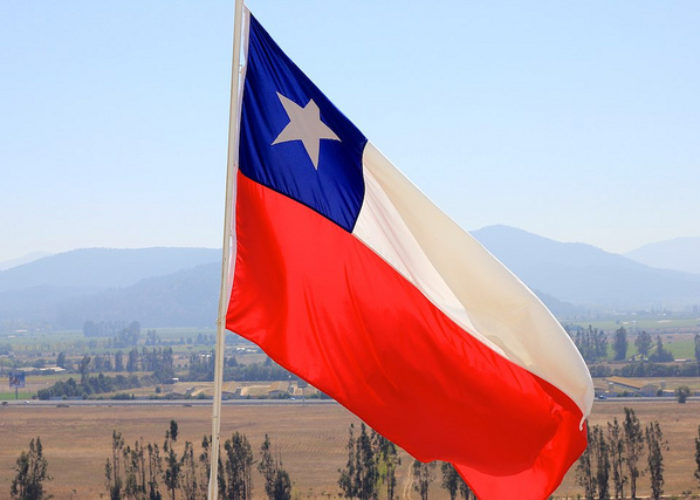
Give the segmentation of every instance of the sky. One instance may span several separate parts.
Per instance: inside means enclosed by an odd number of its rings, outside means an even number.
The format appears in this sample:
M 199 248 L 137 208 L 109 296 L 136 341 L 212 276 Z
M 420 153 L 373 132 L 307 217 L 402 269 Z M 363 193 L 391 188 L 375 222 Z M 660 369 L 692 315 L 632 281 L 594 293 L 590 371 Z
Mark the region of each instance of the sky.
M 466 230 L 502 223 L 557 240 L 585 242 L 613 252 L 625 252 L 651 242 L 683 236 L 700 236 L 700 3 L 694 1 L 514 1 L 368 2 L 250 0 L 247 5 L 280 46 L 387 157 Z M 233 1 L 186 2 L 169 0 L 102 2 L 1 1 L 0 5 L 0 262 L 38 251 L 57 252 L 86 247 L 220 246 L 222 237 L 233 22 Z

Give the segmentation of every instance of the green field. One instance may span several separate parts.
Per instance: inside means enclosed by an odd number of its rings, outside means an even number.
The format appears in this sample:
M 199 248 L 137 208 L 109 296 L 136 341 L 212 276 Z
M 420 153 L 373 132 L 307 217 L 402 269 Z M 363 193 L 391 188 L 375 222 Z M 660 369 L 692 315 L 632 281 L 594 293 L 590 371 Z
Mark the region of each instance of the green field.
M 38 375 L 26 375 L 25 383 L 25 387 L 19 391 L 19 399 L 30 399 L 37 395 L 38 390 L 46 388 L 54 384 L 59 381 L 64 381 L 72 377 L 76 379 L 80 378 L 80 374 L 76 374 L 60 373 L 62 374 Z M 0 380 L 0 400 L 11 400 L 15 399 L 15 394 L 14 390 L 10 390 L 7 377 L 3 376 Z
M 64 352 L 68 355 L 98 354 L 113 353 L 117 351 L 128 351 L 132 347 L 108 347 L 109 337 L 86 337 L 79 329 L 70 331 L 13 333 L 9 334 L 0 334 L 0 345 L 5 344 L 10 346 L 14 352 L 21 356 L 28 356 L 41 355 L 46 357 L 46 353 L 55 353 Z M 146 331 L 154 330 L 162 343 L 152 347 L 171 347 L 175 353 L 184 353 L 214 348 L 214 342 L 196 343 L 197 337 L 203 335 L 208 338 L 214 337 L 216 333 L 215 329 L 205 328 L 157 328 L 149 329 L 145 328 L 141 330 L 141 343 L 146 338 Z M 226 340 L 227 346 L 240 345 L 253 346 L 251 342 L 228 332 Z M 138 348 L 149 347 L 139 343 Z
M 586 328 L 590 325 L 594 328 L 611 333 L 623 326 L 629 332 L 634 332 L 638 330 L 645 330 L 650 333 L 659 331 L 676 330 L 698 330 L 700 333 L 700 318 L 658 319 L 659 318 L 639 319 L 629 319 L 589 321 L 571 322 L 570 324 Z
M 692 335 L 684 334 L 661 334 L 662 342 L 665 350 L 670 351 L 675 359 L 686 359 L 693 360 L 695 356 L 694 347 L 695 344 Z M 627 338 L 628 342 L 627 359 L 639 354 L 637 348 L 634 342 L 636 337 L 629 334 Z M 608 344 L 609 360 L 612 360 L 614 356 L 613 345 L 614 338 L 608 337 Z M 654 352 L 656 348 L 656 334 L 652 335 L 652 348 L 650 352 Z
M 15 395 L 15 391 L 8 392 L 0 392 L 0 401 L 12 400 L 17 399 L 21 400 L 24 399 L 31 399 L 33 393 L 29 392 L 19 391 L 16 399 Z
M 667 344 L 664 341 L 664 347 L 672 353 L 675 359 L 694 359 L 695 354 L 694 350 L 695 348 L 695 344 L 694 339 L 691 338 L 687 339 L 678 339 L 674 340 Z

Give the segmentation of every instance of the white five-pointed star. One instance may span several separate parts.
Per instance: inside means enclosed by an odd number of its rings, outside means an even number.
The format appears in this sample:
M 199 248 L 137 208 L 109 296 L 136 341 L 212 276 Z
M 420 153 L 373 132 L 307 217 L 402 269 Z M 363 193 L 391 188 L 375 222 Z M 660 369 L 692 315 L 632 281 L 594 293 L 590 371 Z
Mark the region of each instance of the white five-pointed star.
M 310 158 L 315 169 L 318 169 L 319 154 L 320 148 L 320 139 L 327 139 L 340 141 L 340 139 L 329 127 L 320 120 L 320 113 L 317 104 L 311 99 L 303 108 L 278 92 L 277 94 L 290 120 L 290 121 L 277 137 L 272 144 L 273 145 L 284 142 L 300 140 Z

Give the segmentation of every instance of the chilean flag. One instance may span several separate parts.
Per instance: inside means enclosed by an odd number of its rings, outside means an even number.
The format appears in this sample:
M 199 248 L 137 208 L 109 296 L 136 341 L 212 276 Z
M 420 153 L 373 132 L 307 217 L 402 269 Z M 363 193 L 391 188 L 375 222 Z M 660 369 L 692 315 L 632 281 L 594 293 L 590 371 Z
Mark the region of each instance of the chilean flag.
M 275 361 L 329 395 L 420 461 L 450 461 L 480 498 L 545 498 L 556 489 L 566 471 L 586 447 L 585 419 L 593 403 L 593 385 L 586 365 L 560 324 L 526 286 L 407 180 L 286 56 L 251 14 L 246 10 L 243 46 L 246 54 L 233 204 L 234 238 L 227 328 L 255 342 Z

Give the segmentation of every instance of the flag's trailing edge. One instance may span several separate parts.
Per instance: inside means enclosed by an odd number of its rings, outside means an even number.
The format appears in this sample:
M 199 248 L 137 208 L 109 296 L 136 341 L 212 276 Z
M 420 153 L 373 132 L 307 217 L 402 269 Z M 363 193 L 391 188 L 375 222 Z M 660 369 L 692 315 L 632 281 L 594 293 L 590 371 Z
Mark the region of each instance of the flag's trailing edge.
M 259 344 L 272 359 L 329 395 L 421 461 L 442 460 L 452 462 L 480 498 L 544 498 L 557 487 L 566 471 L 587 445 L 584 419 L 592 409 L 593 387 L 586 365 L 562 327 L 529 289 L 410 183 L 288 58 L 246 10 L 245 63 L 235 199 L 235 251 L 227 328 Z

